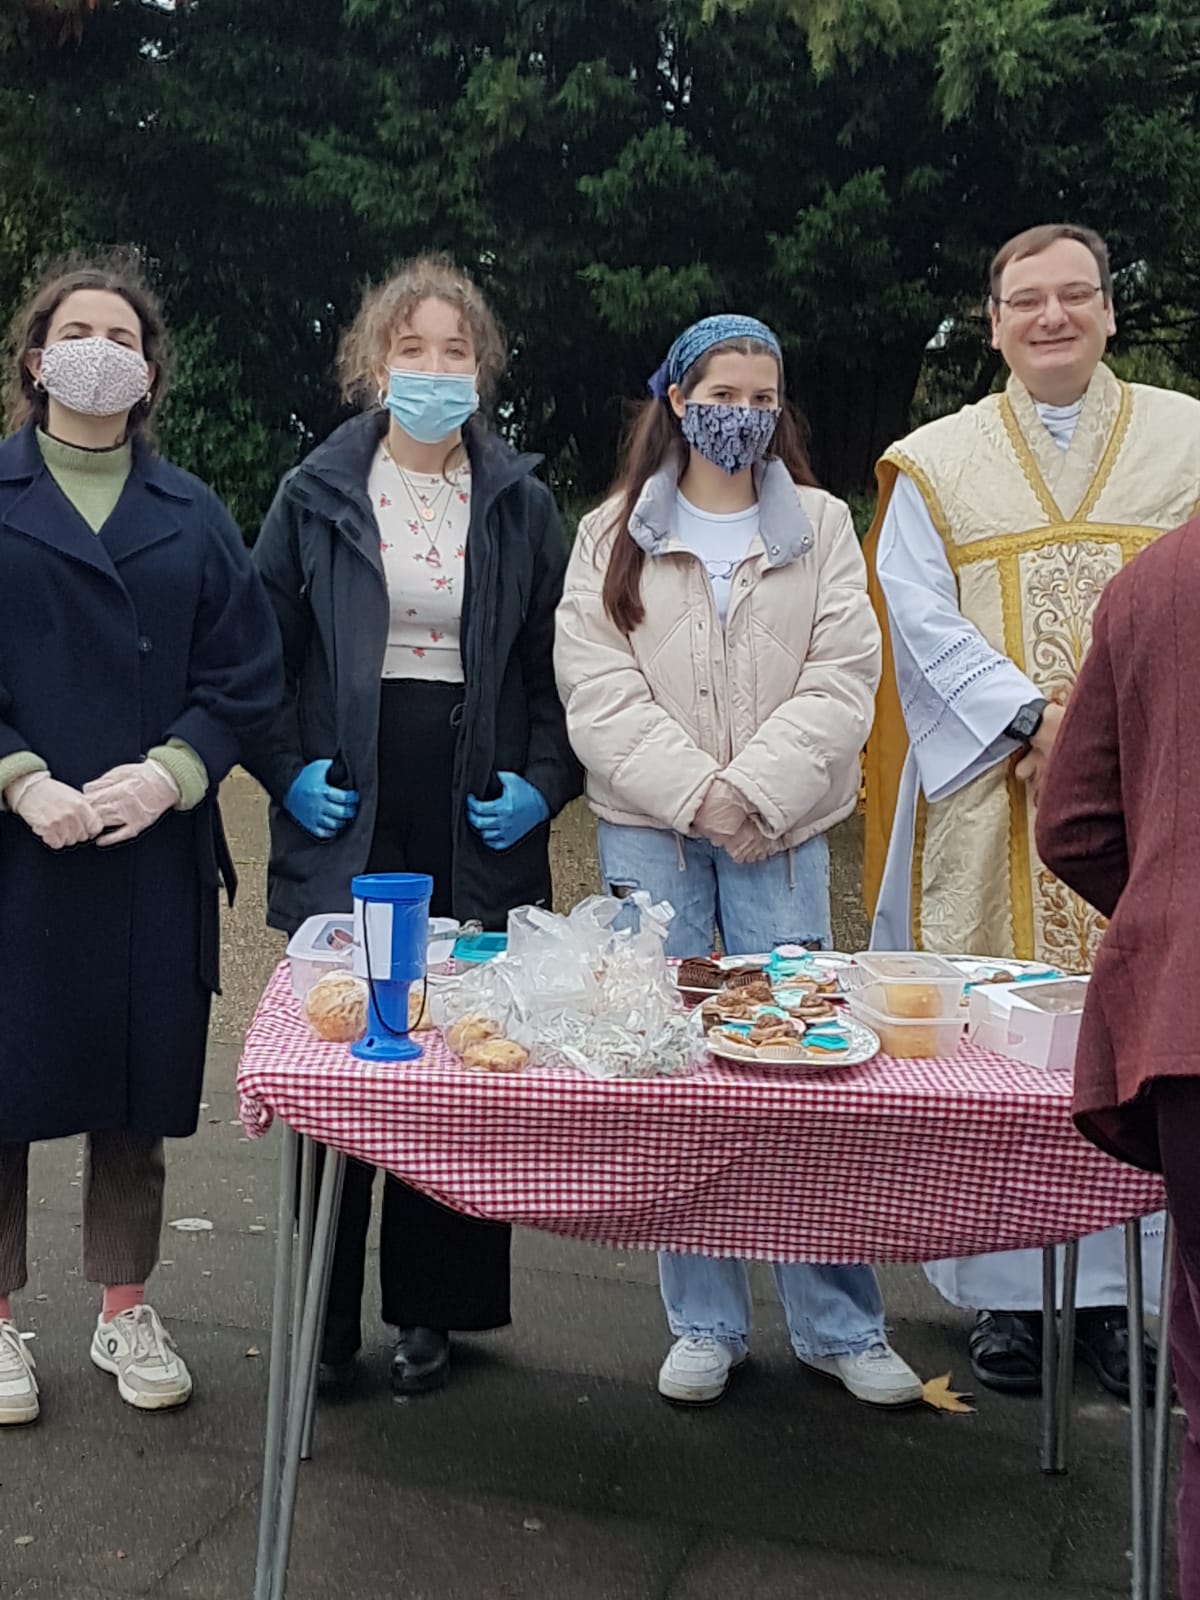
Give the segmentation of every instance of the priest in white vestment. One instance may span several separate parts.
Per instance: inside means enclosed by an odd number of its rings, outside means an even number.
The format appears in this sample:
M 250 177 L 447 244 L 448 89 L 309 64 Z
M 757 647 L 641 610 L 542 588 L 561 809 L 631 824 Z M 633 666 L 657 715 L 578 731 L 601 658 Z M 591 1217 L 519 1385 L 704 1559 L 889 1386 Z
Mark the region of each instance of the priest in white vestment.
M 867 893 L 874 910 L 873 948 L 936 950 L 1048 962 L 1065 970 L 1087 971 L 1103 929 L 1092 912 L 1040 866 L 1033 843 L 1033 804 L 1066 699 L 1090 639 L 1091 615 L 1106 582 L 1133 553 L 1192 515 L 1200 495 L 1200 404 L 1184 396 L 1119 382 L 1101 362 L 1114 323 L 1111 278 L 1104 242 L 1088 229 L 1051 225 L 1021 234 L 998 253 L 992 271 L 992 331 L 1011 372 L 1006 391 L 919 430 L 887 452 L 880 464 L 880 508 L 866 547 L 874 591 L 890 648 L 867 765 Z M 950 1302 L 978 1312 L 970 1340 L 977 1381 L 1007 1392 L 1040 1387 L 1041 1252 L 1031 1250 L 932 1263 L 928 1277 Z M 1123 1232 L 1115 1229 L 1082 1241 L 1078 1348 L 1107 1388 L 1129 1392 Z M 1143 1225 L 1146 1283 L 1156 1291 L 1161 1274 L 1161 1216 Z

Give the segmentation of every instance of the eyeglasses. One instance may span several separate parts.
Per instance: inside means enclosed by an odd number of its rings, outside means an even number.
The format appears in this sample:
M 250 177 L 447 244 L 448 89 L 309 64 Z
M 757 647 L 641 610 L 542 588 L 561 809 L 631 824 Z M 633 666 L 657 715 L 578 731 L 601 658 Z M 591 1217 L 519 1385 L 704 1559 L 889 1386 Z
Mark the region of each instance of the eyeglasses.
M 1054 291 L 1035 289 L 1021 290 L 1009 297 L 993 296 L 994 303 L 1001 305 L 1006 305 L 1017 315 L 1029 315 L 1042 312 L 1052 293 L 1062 308 L 1068 310 L 1081 309 L 1089 305 L 1097 293 L 1103 293 L 1103 286 L 1080 282 L 1068 284 Z

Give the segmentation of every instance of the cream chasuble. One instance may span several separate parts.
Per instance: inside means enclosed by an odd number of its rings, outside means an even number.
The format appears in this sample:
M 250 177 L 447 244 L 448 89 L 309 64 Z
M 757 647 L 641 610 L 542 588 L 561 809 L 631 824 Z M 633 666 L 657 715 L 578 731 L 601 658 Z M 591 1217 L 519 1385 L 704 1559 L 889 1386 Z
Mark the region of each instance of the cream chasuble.
M 867 761 L 867 899 L 873 911 L 909 740 L 894 683 L 886 610 L 875 573 L 875 549 L 896 477 L 902 472 L 917 486 L 956 579 L 961 614 L 993 648 L 1009 658 L 1046 698 L 1065 702 L 1089 644 L 1093 612 L 1106 582 L 1140 549 L 1193 514 L 1200 498 L 1200 403 L 1180 394 L 1121 382 L 1102 364 L 1089 385 L 1070 446 L 1065 452 L 1054 443 L 1023 384 L 1011 377 L 1005 391 L 918 430 L 886 453 L 879 466 L 880 501 L 866 548 L 876 609 L 885 635 L 885 669 Z M 1096 915 L 1041 866 L 1034 849 L 1032 805 L 1004 759 L 945 798 L 919 804 L 913 849 L 912 933 L 914 947 L 1049 962 L 1068 970 L 1089 970 L 1101 929 Z

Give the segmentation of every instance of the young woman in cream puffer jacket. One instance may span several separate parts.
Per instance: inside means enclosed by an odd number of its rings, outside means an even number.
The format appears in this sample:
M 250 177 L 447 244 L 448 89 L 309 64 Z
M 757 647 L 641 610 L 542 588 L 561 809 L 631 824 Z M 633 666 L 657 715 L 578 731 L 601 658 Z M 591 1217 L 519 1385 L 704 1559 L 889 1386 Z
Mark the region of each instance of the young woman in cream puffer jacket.
M 815 486 L 796 423 L 784 404 L 782 358 L 775 334 L 752 318 L 714 316 L 694 325 L 676 340 L 633 426 L 614 493 L 581 524 L 556 622 L 556 672 L 571 742 L 586 771 L 589 800 L 598 815 L 601 870 L 612 893 L 642 890 L 674 907 L 666 953 L 681 957 L 710 954 L 718 931 L 726 952 L 743 955 L 795 943 L 827 947 L 831 939 L 827 829 L 854 809 L 880 668 L 881 640 L 867 594 L 865 569 L 847 507 Z M 869 1267 L 786 1264 L 774 1270 L 798 1359 L 873 1404 L 894 1405 L 920 1398 L 920 1382 L 887 1342 L 878 1283 Z M 678 1404 L 718 1400 L 748 1349 L 750 1298 L 745 1262 L 666 1252 L 659 1257 L 663 1299 L 675 1341 L 659 1373 L 659 1393 Z M 681 1151 L 680 1183 L 688 1182 L 687 1151 Z
M 880 667 L 880 634 L 867 597 L 865 568 L 847 505 L 818 488 L 795 483 L 782 459 L 771 459 L 752 468 L 760 527 L 735 571 L 723 628 L 705 562 L 686 547 L 673 527 L 678 473 L 668 462 L 643 487 L 626 531 L 619 529 L 620 498 L 612 498 L 582 521 L 557 620 L 556 668 L 574 750 L 587 768 L 587 797 L 598 816 L 609 823 L 690 832 L 713 780 L 720 777 L 739 795 L 769 851 L 793 849 L 853 812 L 861 784 L 859 757 L 870 728 Z M 644 620 L 626 635 L 605 609 L 602 596 L 608 560 L 617 539 L 632 539 L 645 556 L 640 578 Z

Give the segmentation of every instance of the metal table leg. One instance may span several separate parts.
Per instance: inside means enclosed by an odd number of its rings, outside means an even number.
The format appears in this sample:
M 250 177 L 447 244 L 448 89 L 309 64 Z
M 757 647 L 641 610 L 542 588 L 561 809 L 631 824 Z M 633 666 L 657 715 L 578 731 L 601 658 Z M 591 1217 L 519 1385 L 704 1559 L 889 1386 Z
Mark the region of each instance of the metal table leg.
M 1056 1448 L 1053 1470 L 1057 1473 L 1066 1473 L 1068 1466 L 1072 1404 L 1074 1385 L 1076 1310 L 1079 1269 L 1079 1240 L 1073 1240 L 1066 1245 L 1064 1255 L 1060 1322 L 1058 1338 L 1058 1372 Z
M 1168 1214 L 1164 1232 L 1162 1282 L 1160 1305 L 1161 1324 L 1159 1339 L 1154 1414 L 1154 1428 L 1151 1479 L 1151 1501 L 1149 1517 L 1149 1565 L 1148 1600 L 1163 1600 L 1166 1533 L 1166 1507 L 1169 1470 L 1172 1382 L 1170 1331 L 1170 1311 L 1173 1288 L 1175 1242 L 1174 1223 Z
M 289 1393 L 293 1391 L 299 1379 L 297 1368 L 298 1348 L 295 1337 L 300 1325 L 311 1249 L 317 1160 L 317 1146 L 309 1138 L 300 1137 L 300 1173 L 298 1201 L 295 1212 L 296 1242 L 293 1269 L 293 1297 L 291 1311 L 292 1348 L 288 1382 Z
M 285 1125 L 283 1135 L 269 1361 L 268 1391 L 259 1530 L 253 1600 L 270 1600 L 270 1587 L 287 1383 L 289 1317 L 293 1254 L 293 1216 L 299 1136 Z
M 330 1244 L 319 1286 L 318 1336 L 314 1346 L 312 1363 L 306 1378 L 306 1410 L 301 1442 L 301 1459 L 307 1461 L 312 1459 L 312 1444 L 322 1336 L 326 1317 L 333 1266 L 334 1244 Z M 346 1164 L 343 1158 L 339 1163 L 333 1207 L 334 1240 L 340 1211 Z
M 340 1192 L 346 1157 L 342 1153 L 326 1148 L 323 1171 L 298 1340 L 297 1372 L 302 1376 L 314 1372 L 320 1334 L 321 1288 L 326 1276 L 336 1228 L 336 1199 Z M 302 1381 L 289 1393 L 279 1483 L 279 1512 L 271 1563 L 271 1579 L 268 1600 L 284 1600 L 299 1474 L 301 1449 L 308 1403 L 308 1386 Z
M 1042 1251 L 1043 1307 L 1042 1385 L 1040 1455 L 1041 1470 L 1048 1475 L 1063 1472 L 1060 1432 L 1060 1391 L 1061 1373 L 1058 1348 L 1057 1299 L 1057 1248 L 1051 1245 Z
M 1134 1600 L 1146 1600 L 1148 1575 L 1146 1480 L 1145 1332 L 1143 1288 L 1141 1218 L 1135 1218 L 1125 1225 L 1130 1380 L 1132 1563 L 1131 1594 Z

